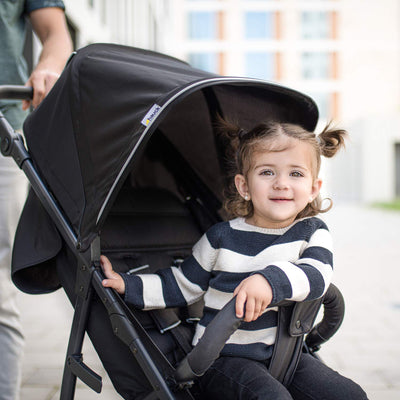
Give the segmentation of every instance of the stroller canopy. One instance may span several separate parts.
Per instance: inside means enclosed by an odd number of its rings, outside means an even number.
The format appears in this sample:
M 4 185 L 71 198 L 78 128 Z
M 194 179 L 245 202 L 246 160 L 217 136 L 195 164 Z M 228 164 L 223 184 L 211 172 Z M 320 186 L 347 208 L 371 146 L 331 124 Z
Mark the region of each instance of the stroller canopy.
M 213 133 L 213 115 L 219 114 L 233 118 L 246 130 L 261 120 L 270 119 L 296 123 L 311 131 L 315 129 L 318 118 L 318 111 L 314 102 L 306 95 L 278 85 L 255 79 L 219 76 L 193 68 L 184 62 L 158 53 L 122 46 L 107 44 L 94 44 L 77 51 L 70 60 L 63 73 L 52 90 L 42 103 L 26 120 L 24 130 L 29 150 L 37 170 L 61 208 L 77 237 L 82 250 L 87 249 L 98 234 L 117 193 L 140 157 L 153 133 L 161 126 L 164 134 L 217 199 L 221 199 L 222 185 L 222 175 L 217 142 Z M 31 263 L 25 258 L 21 259 L 16 256 L 13 267 L 15 271 L 25 268 Z M 39 227 L 23 227 L 23 217 L 19 229 L 34 230 Z M 36 233 L 23 234 L 24 240 Z

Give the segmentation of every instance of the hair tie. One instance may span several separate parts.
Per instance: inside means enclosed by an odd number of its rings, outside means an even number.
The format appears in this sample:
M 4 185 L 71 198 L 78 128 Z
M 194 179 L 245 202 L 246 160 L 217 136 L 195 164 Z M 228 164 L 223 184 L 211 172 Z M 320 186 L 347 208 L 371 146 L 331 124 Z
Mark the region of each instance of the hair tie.
M 320 145 L 322 144 L 322 141 L 320 137 L 318 136 L 320 135 L 316 135 L 316 139 L 319 146 Z
M 243 139 L 243 138 L 248 132 L 241 128 L 238 133 L 239 139 Z

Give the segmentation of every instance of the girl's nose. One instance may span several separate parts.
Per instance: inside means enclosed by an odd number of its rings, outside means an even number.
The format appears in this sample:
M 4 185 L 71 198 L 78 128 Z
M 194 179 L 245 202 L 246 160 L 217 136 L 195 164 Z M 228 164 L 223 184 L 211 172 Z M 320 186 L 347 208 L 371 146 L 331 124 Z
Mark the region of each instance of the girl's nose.
M 283 190 L 288 189 L 288 185 L 287 180 L 283 177 L 277 177 L 274 182 L 273 185 L 273 189 L 278 190 Z

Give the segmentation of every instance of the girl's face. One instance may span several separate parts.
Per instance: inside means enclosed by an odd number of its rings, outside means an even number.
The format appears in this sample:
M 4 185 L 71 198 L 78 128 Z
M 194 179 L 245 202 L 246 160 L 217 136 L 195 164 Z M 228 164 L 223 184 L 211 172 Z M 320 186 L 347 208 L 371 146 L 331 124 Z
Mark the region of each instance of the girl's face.
M 278 149 L 281 141 L 283 151 L 254 151 L 247 176 L 236 175 L 235 180 L 236 187 L 242 197 L 253 202 L 254 214 L 245 221 L 251 224 L 266 228 L 282 228 L 288 226 L 294 222 L 297 215 L 301 211 L 318 196 L 323 181 L 314 177 L 313 168 L 315 155 L 311 144 L 293 138 L 278 137 Z

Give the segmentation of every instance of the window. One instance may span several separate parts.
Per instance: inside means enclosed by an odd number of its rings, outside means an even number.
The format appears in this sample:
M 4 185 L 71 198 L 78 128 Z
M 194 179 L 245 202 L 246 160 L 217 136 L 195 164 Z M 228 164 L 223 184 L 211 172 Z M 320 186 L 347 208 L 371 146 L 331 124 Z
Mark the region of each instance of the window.
M 264 39 L 273 38 L 274 34 L 274 29 L 273 14 L 269 12 L 245 12 L 244 19 L 245 39 Z
M 324 52 L 314 52 L 312 53 L 308 52 L 301 55 L 301 59 L 302 77 L 305 79 L 329 79 L 330 75 L 330 53 Z
M 193 67 L 201 69 L 209 72 L 218 73 L 218 57 L 216 53 L 191 53 L 190 55 L 189 53 L 188 61 Z
M 217 27 L 217 14 L 213 12 L 190 12 L 188 15 L 188 35 L 190 39 L 196 39 L 200 40 L 209 39 L 216 39 L 218 30 Z
M 303 39 L 328 39 L 330 31 L 330 20 L 328 12 L 320 11 L 307 11 L 301 13 L 301 35 Z
M 245 75 L 249 77 L 270 80 L 274 79 L 274 58 L 273 53 L 261 52 L 249 52 L 245 54 Z

